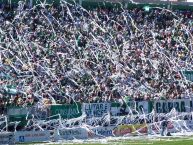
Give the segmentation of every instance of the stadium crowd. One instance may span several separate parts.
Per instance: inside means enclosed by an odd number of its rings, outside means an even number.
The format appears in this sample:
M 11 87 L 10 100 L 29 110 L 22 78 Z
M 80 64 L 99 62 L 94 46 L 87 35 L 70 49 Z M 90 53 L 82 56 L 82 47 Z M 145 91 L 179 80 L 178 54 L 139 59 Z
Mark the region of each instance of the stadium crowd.
M 30 9 L 21 2 L 18 7 L 11 7 L 6 5 L 2 5 L 0 11 L 0 93 L 0 106 L 15 105 L 23 106 L 41 101 L 45 104 L 66 103 L 72 103 L 73 101 L 82 102 L 116 101 L 121 99 L 142 101 L 140 100 L 169 99 L 178 99 L 192 96 L 193 92 L 193 86 L 184 76 L 180 70 L 193 70 L 193 50 L 192 46 L 193 38 L 193 13 L 188 11 L 181 11 L 177 10 L 173 11 L 159 8 L 153 8 L 148 11 L 141 9 L 134 9 L 130 10 L 114 8 L 115 9 L 101 8 L 87 10 L 77 5 L 71 5 L 63 2 L 60 6 L 41 4 Z

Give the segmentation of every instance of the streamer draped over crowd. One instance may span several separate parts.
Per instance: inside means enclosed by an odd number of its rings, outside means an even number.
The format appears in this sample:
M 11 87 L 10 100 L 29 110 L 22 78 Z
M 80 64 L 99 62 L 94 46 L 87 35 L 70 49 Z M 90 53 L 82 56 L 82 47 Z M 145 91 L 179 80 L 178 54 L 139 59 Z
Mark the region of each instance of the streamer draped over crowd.
M 39 102 L 43 104 L 70 103 L 75 102 L 102 102 L 128 100 L 135 100 L 172 99 L 178 98 L 191 97 L 193 92 L 193 86 L 184 76 L 180 70 L 193 70 L 193 50 L 192 45 L 193 35 L 193 13 L 188 11 L 172 11 L 160 8 L 152 8 L 148 12 L 142 9 L 134 9 L 130 10 L 121 8 L 115 8 L 111 9 L 105 8 L 100 8 L 87 10 L 78 5 L 72 5 L 62 1 L 59 6 L 43 4 L 37 5 L 30 9 L 21 2 L 18 7 L 2 6 L 0 12 L 0 93 L 0 98 L 1 106 L 12 105 L 24 106 Z

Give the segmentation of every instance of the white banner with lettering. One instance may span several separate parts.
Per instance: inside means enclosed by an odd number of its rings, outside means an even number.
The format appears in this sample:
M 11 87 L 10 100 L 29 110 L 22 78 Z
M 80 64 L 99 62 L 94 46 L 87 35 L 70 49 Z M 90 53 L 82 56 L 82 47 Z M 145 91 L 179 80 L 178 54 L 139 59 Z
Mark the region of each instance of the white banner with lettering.
M 94 127 L 90 129 L 96 134 L 94 135 L 101 136 L 113 136 L 113 129 L 117 126 L 110 126 L 106 127 L 98 126 L 99 127 Z
M 110 112 L 111 103 L 84 103 L 83 106 L 83 110 L 82 108 L 83 113 L 85 112 L 88 118 L 89 117 L 102 117 L 103 115 L 108 113 L 109 112 Z
M 21 142 L 19 143 L 23 142 L 25 143 L 28 142 L 40 142 L 49 141 L 50 139 L 50 132 L 48 131 L 19 131 L 15 132 L 15 141 L 16 143 Z

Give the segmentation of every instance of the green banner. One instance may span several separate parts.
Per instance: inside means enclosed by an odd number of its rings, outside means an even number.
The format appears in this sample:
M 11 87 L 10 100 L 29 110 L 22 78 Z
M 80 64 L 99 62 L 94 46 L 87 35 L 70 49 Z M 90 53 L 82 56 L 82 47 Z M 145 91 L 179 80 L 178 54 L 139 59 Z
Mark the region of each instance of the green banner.
M 56 105 L 51 105 L 50 110 L 50 116 L 51 116 L 55 115 L 60 114 L 63 119 L 68 119 L 80 117 L 82 114 L 81 108 L 81 104 L 79 103 L 74 103 L 76 104 L 72 104 Z
M 31 108 L 29 107 L 10 107 L 7 109 L 8 121 L 10 122 L 14 122 L 19 121 L 21 122 L 17 125 L 20 126 L 25 126 L 27 123 L 27 119 L 29 119 L 31 118 L 31 115 L 29 114 L 28 114 L 29 112 Z M 28 118 L 25 117 L 27 117 L 27 113 L 28 115 Z
M 193 82 L 193 71 L 184 71 L 182 72 L 186 79 L 189 81 Z

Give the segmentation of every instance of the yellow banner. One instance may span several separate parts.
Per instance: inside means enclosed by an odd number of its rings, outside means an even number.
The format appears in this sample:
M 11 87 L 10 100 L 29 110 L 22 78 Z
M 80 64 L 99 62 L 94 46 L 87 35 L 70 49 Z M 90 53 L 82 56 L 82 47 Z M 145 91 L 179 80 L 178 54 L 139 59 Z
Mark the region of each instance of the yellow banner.
M 130 125 L 132 124 L 124 125 L 120 125 L 116 127 L 113 131 L 113 134 L 116 136 L 122 136 L 128 134 L 132 135 L 147 134 L 148 131 L 147 124 L 143 123 L 145 124 L 140 124 Z

